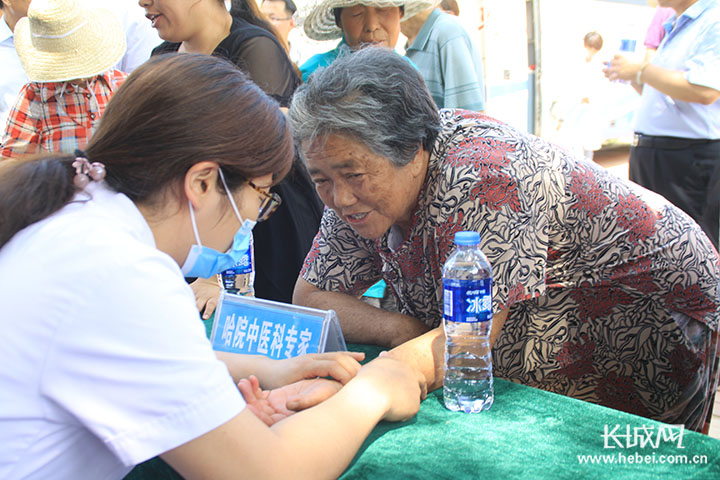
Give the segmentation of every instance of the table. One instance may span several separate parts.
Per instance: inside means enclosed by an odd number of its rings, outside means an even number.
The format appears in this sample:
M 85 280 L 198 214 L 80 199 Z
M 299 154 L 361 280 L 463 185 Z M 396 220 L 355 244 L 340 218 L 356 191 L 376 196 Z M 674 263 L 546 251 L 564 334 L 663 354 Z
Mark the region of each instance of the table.
M 495 403 L 489 411 L 470 415 L 446 410 L 442 404 L 442 390 L 429 393 L 416 417 L 404 423 L 380 423 L 372 432 L 341 479 L 473 479 L 542 478 L 583 480 L 588 479 L 720 479 L 720 441 L 695 432 L 683 431 L 681 438 L 669 439 L 679 431 L 659 422 L 518 384 L 495 379 Z M 138 466 L 127 476 L 125 480 L 160 480 L 181 478 L 158 457 Z M 368 357 L 375 357 L 381 349 L 373 346 L 349 345 L 349 349 L 365 351 Z M 632 446 L 634 438 L 652 439 L 652 444 Z M 688 463 L 677 463 L 685 458 Z M 657 436 L 668 435 L 664 440 Z

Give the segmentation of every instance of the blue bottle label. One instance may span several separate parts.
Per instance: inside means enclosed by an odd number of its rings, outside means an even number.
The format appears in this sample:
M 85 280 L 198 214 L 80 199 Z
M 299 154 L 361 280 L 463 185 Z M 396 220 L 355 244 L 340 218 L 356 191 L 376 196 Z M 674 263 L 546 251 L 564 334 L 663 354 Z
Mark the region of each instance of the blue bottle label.
M 492 278 L 488 278 L 480 280 L 455 280 L 443 279 L 444 303 L 443 317 L 446 321 L 472 323 L 488 321 L 492 319 Z
M 235 265 L 231 268 L 222 272 L 223 285 L 226 290 L 231 290 L 235 289 L 235 276 L 239 275 L 252 273 L 253 270 L 252 265 L 252 243 L 245 253 Z

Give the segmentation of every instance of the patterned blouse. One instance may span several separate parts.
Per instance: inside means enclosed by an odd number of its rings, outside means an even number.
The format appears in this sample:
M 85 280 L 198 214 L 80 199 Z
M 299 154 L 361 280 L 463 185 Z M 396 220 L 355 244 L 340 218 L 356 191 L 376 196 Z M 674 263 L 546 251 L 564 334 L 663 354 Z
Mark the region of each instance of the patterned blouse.
M 481 247 L 494 269 L 494 312 L 511 309 L 493 352 L 495 376 L 668 422 L 683 423 L 696 430 L 702 429 L 717 381 L 718 284 L 720 267 L 717 253 L 699 227 L 689 217 L 657 195 L 619 179 L 594 163 L 571 157 L 566 151 L 483 115 L 463 110 L 441 110 L 442 129 L 430 157 L 428 172 L 408 234 L 392 230 L 376 241 L 362 238 L 328 208 L 303 269 L 303 278 L 320 289 L 358 295 L 382 277 L 393 289 L 401 311 L 435 327 L 442 322 L 442 265 L 453 248 L 454 233 L 472 229 L 481 233 Z M 394 236 L 406 239 L 395 243 Z
M 26 155 L 45 152 L 72 153 L 78 148 L 83 149 L 87 145 L 89 138 L 99 123 L 100 118 L 113 94 L 128 75 L 117 70 L 110 70 L 93 78 L 86 84 L 72 84 L 68 82 L 30 82 L 23 87 L 14 106 L 9 115 L 0 146 L 0 157 L 9 158 L 16 158 Z

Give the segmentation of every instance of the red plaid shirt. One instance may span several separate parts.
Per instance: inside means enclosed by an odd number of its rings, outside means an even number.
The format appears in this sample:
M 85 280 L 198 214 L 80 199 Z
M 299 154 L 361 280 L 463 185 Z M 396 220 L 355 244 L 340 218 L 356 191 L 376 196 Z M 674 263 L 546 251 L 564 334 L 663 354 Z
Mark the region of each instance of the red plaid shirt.
M 125 73 L 112 69 L 91 79 L 85 84 L 78 85 L 67 82 L 30 82 L 23 87 L 13 108 L 9 114 L 1 145 L 0 157 L 15 158 L 25 155 L 46 152 L 73 153 L 76 148 L 84 149 L 91 135 L 95 130 L 109 100 L 113 93 L 127 77 Z

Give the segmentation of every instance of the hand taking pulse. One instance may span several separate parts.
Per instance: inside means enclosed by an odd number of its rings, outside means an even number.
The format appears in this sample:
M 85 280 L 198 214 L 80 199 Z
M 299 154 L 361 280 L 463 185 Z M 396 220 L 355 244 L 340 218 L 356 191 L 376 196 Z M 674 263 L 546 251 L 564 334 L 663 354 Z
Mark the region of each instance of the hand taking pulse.
M 224 352 L 215 352 L 217 357 L 226 364 L 231 375 L 237 384 L 242 378 L 248 378 L 253 374 L 258 380 L 263 389 L 275 389 L 298 381 L 320 377 L 329 377 L 344 385 L 351 380 L 361 368 L 360 361 L 364 360 L 364 353 L 358 352 L 332 352 L 317 354 L 308 354 L 287 359 L 277 360 L 260 355 L 247 355 Z
M 346 385 L 360 394 L 369 402 L 380 402 L 386 409 L 383 419 L 390 421 L 402 421 L 411 418 L 419 409 L 419 403 L 427 396 L 427 388 L 424 376 L 417 370 L 386 355 L 374 360 L 361 368 L 356 377 Z M 324 379 L 305 380 L 270 391 L 261 390 L 256 377 L 252 376 L 239 382 L 238 387 L 252 412 L 268 425 L 272 425 L 298 411 L 318 404 L 335 394 L 342 387 L 338 382 Z

